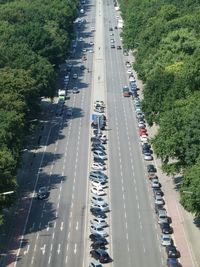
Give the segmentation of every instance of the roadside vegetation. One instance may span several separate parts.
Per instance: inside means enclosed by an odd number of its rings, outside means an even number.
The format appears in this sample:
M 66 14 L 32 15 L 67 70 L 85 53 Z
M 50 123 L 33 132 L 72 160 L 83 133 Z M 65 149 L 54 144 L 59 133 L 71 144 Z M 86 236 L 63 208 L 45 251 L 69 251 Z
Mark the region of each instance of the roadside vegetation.
M 2 209 L 10 205 L 14 199 L 13 195 L 2 195 L 1 193 L 12 191 L 16 191 L 17 187 L 16 176 L 16 170 L 19 165 L 20 159 L 20 154 L 24 144 L 25 138 L 30 130 L 30 121 L 36 117 L 39 111 L 40 101 L 41 97 L 53 97 L 55 93 L 55 87 L 56 73 L 59 63 L 62 63 L 69 53 L 70 43 L 73 33 L 73 22 L 77 14 L 78 0 L 69 1 L 55 0 L 35 0 L 31 1 L 23 0 L 5 0 L 0 2 L 0 225 L 3 222 Z
M 174 1 L 168 0 L 159 0 L 155 1 L 151 0 L 119 0 L 124 23 L 123 40 L 125 48 L 135 51 L 136 60 L 134 67 L 145 84 L 144 91 L 143 109 L 149 125 L 157 124 L 159 127 L 158 133 L 152 141 L 154 149 L 158 157 L 162 159 L 163 165 L 163 169 L 168 173 L 174 174 L 179 173 L 183 173 L 183 179 L 180 190 L 181 196 L 181 202 L 187 210 L 195 213 L 200 216 L 200 25 L 200 2 L 192 0 L 178 0 Z

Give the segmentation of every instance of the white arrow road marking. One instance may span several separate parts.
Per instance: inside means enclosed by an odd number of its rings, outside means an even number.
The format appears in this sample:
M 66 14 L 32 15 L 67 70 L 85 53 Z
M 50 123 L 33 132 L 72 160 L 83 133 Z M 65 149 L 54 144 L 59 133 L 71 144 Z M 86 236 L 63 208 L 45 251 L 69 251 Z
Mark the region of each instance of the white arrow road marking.
M 58 248 L 57 253 L 60 254 L 60 246 L 62 245 L 58 244 Z
M 41 247 L 42 253 L 44 256 L 45 252 L 46 244 L 44 244 L 44 247 Z
M 63 224 L 64 224 L 62 220 L 60 228 L 61 232 L 63 229 Z
M 28 245 L 26 250 L 24 251 L 24 255 L 26 255 L 28 253 L 30 245 Z
M 78 224 L 79 224 L 77 220 L 76 226 L 76 230 L 78 230 Z
M 75 243 L 74 252 L 76 255 L 77 249 L 77 244 Z

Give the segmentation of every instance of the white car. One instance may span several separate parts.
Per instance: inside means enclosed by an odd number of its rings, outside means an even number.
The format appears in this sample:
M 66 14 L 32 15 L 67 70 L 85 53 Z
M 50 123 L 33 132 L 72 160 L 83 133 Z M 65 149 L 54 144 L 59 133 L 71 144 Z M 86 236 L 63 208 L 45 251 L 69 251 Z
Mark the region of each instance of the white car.
M 82 9 L 84 8 L 80 9 L 80 13 L 83 14 L 84 14 L 84 9 Z
M 127 74 L 132 74 L 132 72 L 133 74 L 132 69 L 128 69 L 127 72 Z
M 107 136 L 104 134 L 103 134 L 100 139 L 103 141 L 107 141 Z
M 94 151 L 93 154 L 94 158 L 98 158 L 103 160 L 107 160 L 107 156 L 101 151 Z
M 96 225 L 91 225 L 90 228 L 90 230 L 92 234 L 96 234 L 96 233 L 104 237 L 107 237 L 108 235 L 105 229 L 101 227 L 97 227 Z
M 144 135 L 140 136 L 141 143 L 142 142 L 148 142 L 148 138 L 147 135 Z
M 78 74 L 76 73 L 73 74 L 73 79 L 77 79 L 78 78 Z
M 114 43 L 114 39 L 112 39 L 111 38 L 110 43 Z
M 87 49 L 86 48 L 82 48 L 82 52 L 87 52 Z
M 161 187 L 159 182 L 158 179 L 152 179 L 151 183 L 151 187 L 154 188 L 160 188 Z
M 155 200 L 155 204 L 162 205 L 166 204 L 165 203 L 165 202 L 162 196 L 158 195 L 156 195 Z
M 77 40 L 80 42 L 84 41 L 83 40 L 83 37 L 81 37 Z
M 131 76 L 129 79 L 130 82 L 135 82 L 136 81 L 134 77 Z
M 102 210 L 100 211 L 107 212 L 109 211 L 109 207 L 107 203 L 103 204 L 99 204 L 93 203 L 91 205 L 92 208 L 97 208 Z
M 94 32 L 95 30 L 95 28 L 93 27 L 91 27 L 91 32 Z
M 108 225 L 108 224 L 104 219 L 100 218 L 95 218 L 91 220 L 90 219 L 90 223 L 96 225 L 98 225 L 103 228 L 103 227 L 107 227 Z
M 90 46 L 92 46 L 94 45 L 94 42 L 90 41 L 89 45 L 90 43 Z
M 106 169 L 106 168 L 103 164 L 95 162 L 94 162 L 91 167 L 92 167 L 93 170 L 102 170 L 102 171 Z
M 105 108 L 105 104 L 104 101 L 98 100 L 97 100 L 94 102 L 94 106 L 100 106 L 104 108 Z
M 149 161 L 153 160 L 153 155 L 152 157 L 151 153 L 145 153 L 144 156 L 144 160 Z
M 126 67 L 128 68 L 132 67 L 131 66 L 130 62 L 126 62 Z
M 107 187 L 106 184 L 99 181 L 92 181 L 91 183 L 92 187 L 94 187 L 98 189 L 105 189 Z
M 162 236 L 161 234 L 161 245 L 164 246 L 169 246 L 173 244 L 173 242 L 171 236 L 167 234 L 163 234 Z
M 101 196 L 105 195 L 105 191 L 101 188 L 95 188 L 94 186 L 91 190 L 91 194 L 92 193 L 98 196 Z
M 93 195 L 91 198 L 91 202 L 94 203 L 105 204 L 106 202 L 104 198 L 102 197 Z
M 65 75 L 67 76 L 64 76 L 64 81 L 69 81 L 69 75 Z
M 104 108 L 100 106 L 95 106 L 94 109 L 94 111 L 100 113 L 104 113 Z
M 95 51 L 91 48 L 87 51 L 89 51 L 89 53 L 93 53 Z

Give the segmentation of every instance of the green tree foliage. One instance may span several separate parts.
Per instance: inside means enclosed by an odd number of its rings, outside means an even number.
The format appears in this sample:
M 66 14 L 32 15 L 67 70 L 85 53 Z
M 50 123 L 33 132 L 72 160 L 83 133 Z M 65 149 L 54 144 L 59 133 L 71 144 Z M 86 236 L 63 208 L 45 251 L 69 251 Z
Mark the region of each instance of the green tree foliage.
M 200 183 L 199 168 L 200 143 L 199 139 L 200 131 L 200 123 L 199 119 L 200 115 L 200 96 L 199 94 L 200 84 L 200 8 L 199 1 L 186 0 L 182 1 L 162 0 L 141 0 L 119 0 L 124 21 L 123 40 L 124 46 L 129 49 L 135 50 L 136 56 L 134 66 L 139 76 L 145 83 L 143 92 L 144 98 L 142 102 L 143 110 L 145 114 L 147 122 L 151 125 L 155 122 L 159 127 L 158 133 L 152 141 L 156 153 L 163 160 L 163 168 L 169 173 L 174 173 L 178 171 L 187 171 L 184 177 L 183 188 L 191 187 L 189 191 L 196 192 L 192 198 L 188 195 L 182 195 L 182 204 L 192 210 L 193 206 L 196 213 L 200 208 L 197 198 L 199 198 L 199 193 L 195 191 Z
M 16 177 L 16 169 L 19 164 L 20 158 L 20 152 L 22 148 L 24 140 L 29 128 L 29 121 L 37 116 L 41 97 L 53 97 L 55 93 L 56 70 L 58 69 L 58 65 L 63 62 L 69 52 L 71 40 L 73 36 L 73 22 L 77 15 L 77 11 L 80 1 L 78 0 L 69 1 L 55 0 L 36 0 L 32 1 L 22 0 L 2 0 L 0 3 L 0 193 L 8 191 L 16 190 L 17 186 Z M 13 197 L 9 196 L 0 195 L 0 225 L 2 221 L 1 209 L 11 203 Z

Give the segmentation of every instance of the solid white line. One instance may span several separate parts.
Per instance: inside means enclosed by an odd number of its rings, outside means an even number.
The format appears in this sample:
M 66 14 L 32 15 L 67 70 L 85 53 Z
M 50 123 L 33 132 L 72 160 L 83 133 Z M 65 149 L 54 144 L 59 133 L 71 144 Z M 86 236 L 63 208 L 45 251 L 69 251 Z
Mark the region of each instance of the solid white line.
M 20 239 L 23 240 L 24 238 L 24 236 L 26 229 L 31 210 L 34 197 L 34 192 L 35 192 L 38 181 L 40 174 L 40 172 L 44 158 L 45 153 L 47 148 L 47 146 L 49 139 L 51 131 L 54 126 L 54 125 L 50 127 L 46 141 L 42 156 L 40 163 L 39 168 L 36 179 L 34 186 L 33 193 L 32 191 L 31 197 L 31 201 L 29 207 L 28 212 L 24 226 L 22 235 Z M 22 242 L 20 242 L 19 246 L 19 250 L 18 248 L 16 256 L 15 258 L 14 267 L 16 267 L 18 256 L 19 258 L 20 251 L 22 246 Z

